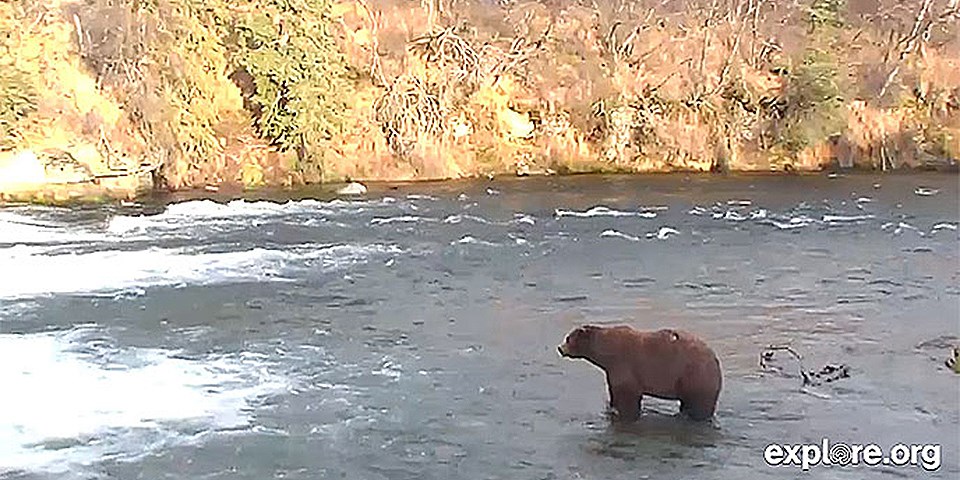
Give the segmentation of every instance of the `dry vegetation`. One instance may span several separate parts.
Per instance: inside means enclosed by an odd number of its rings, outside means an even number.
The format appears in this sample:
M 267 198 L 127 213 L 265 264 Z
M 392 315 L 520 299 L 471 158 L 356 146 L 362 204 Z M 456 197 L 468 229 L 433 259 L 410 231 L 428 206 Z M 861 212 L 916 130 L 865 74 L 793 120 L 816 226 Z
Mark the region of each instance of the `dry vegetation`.
M 816 170 L 832 164 L 878 169 L 949 164 L 960 156 L 960 12 L 955 1 L 815 0 L 789 3 L 763 0 L 635 1 L 526 1 L 453 0 L 449 1 L 345 2 L 336 7 L 347 58 L 359 71 L 370 72 L 370 85 L 385 85 L 380 103 L 396 104 L 396 90 L 416 82 L 418 100 L 430 103 L 431 121 L 423 122 L 420 108 L 394 109 L 388 119 L 375 115 L 389 142 L 366 144 L 370 150 L 348 153 L 340 163 L 352 176 L 393 176 L 397 168 L 381 172 L 371 158 L 385 159 L 410 168 L 409 176 L 444 176 L 511 171 Z M 397 130 L 401 116 L 418 129 Z M 439 117 L 444 130 L 435 130 Z
M 0 159 L 20 151 L 63 152 L 95 173 L 154 169 L 163 185 L 173 188 L 223 184 L 288 184 L 345 179 L 424 179 L 506 173 L 599 171 L 814 170 L 833 165 L 881 169 L 955 164 L 960 154 L 960 12 L 957 0 L 801 0 L 576 1 L 572 0 L 249 0 L 88 0 L 60 1 L 16 0 L 0 3 Z

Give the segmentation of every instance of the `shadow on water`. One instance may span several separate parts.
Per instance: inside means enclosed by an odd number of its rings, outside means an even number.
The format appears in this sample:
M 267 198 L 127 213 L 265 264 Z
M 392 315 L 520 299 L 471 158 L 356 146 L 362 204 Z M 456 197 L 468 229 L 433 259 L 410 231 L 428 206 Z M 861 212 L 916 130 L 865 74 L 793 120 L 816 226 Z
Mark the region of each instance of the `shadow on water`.
M 724 433 L 717 420 L 705 421 L 693 421 L 677 413 L 673 414 L 644 409 L 643 415 L 637 420 L 632 422 L 622 422 L 611 419 L 606 415 L 603 421 L 587 426 L 590 433 L 584 440 L 584 447 L 587 451 L 597 455 L 621 459 L 667 459 L 673 456 L 685 455 L 692 450 L 720 447 L 724 440 Z

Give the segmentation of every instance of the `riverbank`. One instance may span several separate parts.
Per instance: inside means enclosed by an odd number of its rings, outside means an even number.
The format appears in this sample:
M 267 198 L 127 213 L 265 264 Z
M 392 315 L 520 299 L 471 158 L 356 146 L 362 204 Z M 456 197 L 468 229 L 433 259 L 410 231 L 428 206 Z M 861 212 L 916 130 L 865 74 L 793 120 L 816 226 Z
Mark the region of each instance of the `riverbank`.
M 723 3 L 696 0 L 681 10 L 661 2 L 573 1 L 408 0 L 362 1 L 303 0 L 295 5 L 275 0 L 216 1 L 164 0 L 149 8 L 140 1 L 17 0 L 0 4 L 0 27 L 12 34 L 0 40 L 0 200 L 63 202 L 135 198 L 150 191 L 288 188 L 318 183 L 435 180 L 507 175 L 693 172 L 819 172 L 850 169 L 867 170 L 956 169 L 960 151 L 960 8 L 952 1 L 809 1 L 790 5 L 752 0 Z
M 871 177 L 878 186 L 886 179 L 893 177 L 913 177 L 921 180 L 936 176 L 957 176 L 957 165 L 947 167 L 890 171 L 884 172 L 861 169 L 828 169 L 816 171 L 765 172 L 761 171 L 697 172 L 647 172 L 635 173 L 613 172 L 578 172 L 559 174 L 553 173 L 529 175 L 506 174 L 456 178 L 364 180 L 360 182 L 333 182 L 287 186 L 267 185 L 251 188 L 236 184 L 178 189 L 174 190 L 154 188 L 150 176 L 125 176 L 81 183 L 23 184 L 16 190 L 4 191 L 0 184 L 0 206 L 16 204 L 35 204 L 67 206 L 89 204 L 129 204 L 195 200 L 206 199 L 222 202 L 241 199 L 250 201 L 263 200 L 307 199 L 361 198 L 389 195 L 391 191 L 419 186 L 427 188 L 453 188 L 482 181 L 494 186 L 532 179 L 550 177 L 562 182 L 565 178 L 575 182 L 577 178 L 629 179 L 636 176 L 655 180 L 681 177 L 689 181 L 723 183 L 727 181 L 748 178 L 761 179 L 771 177 L 786 179 L 795 178 L 799 181 L 816 178 L 841 179 L 849 177 Z

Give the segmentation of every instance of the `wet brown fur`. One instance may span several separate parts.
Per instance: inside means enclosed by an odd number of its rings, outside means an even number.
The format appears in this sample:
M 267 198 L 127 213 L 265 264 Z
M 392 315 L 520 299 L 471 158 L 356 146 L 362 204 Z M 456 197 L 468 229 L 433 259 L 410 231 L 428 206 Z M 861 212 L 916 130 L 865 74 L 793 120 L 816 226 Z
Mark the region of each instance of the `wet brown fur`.
M 670 400 L 679 400 L 681 412 L 696 420 L 705 420 L 713 417 L 722 386 L 722 374 L 719 360 L 711 348 L 702 340 L 690 332 L 668 329 L 653 331 L 641 331 L 628 326 L 605 327 L 585 325 L 571 331 L 557 349 L 562 356 L 575 359 L 582 358 L 606 372 L 611 407 L 619 420 L 635 420 L 639 415 L 643 395 Z

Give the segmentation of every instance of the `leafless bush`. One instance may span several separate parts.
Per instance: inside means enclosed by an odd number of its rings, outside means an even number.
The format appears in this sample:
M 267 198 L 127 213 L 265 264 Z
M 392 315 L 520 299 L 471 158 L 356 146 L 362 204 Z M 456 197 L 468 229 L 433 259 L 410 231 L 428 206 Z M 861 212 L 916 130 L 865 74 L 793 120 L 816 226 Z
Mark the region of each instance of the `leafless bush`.
M 457 81 L 471 80 L 475 82 L 479 77 L 480 58 L 476 51 L 470 44 L 455 32 L 456 27 L 448 27 L 438 32 L 425 34 L 412 40 L 409 46 L 411 50 L 422 55 L 427 62 L 439 62 L 444 65 L 452 66 Z
M 409 76 L 400 76 L 390 87 L 387 92 L 374 103 L 374 118 L 381 128 L 392 151 L 402 157 L 406 156 L 414 146 L 418 136 L 424 134 L 439 135 L 443 128 L 443 115 L 439 98 L 428 91 L 421 79 Z

